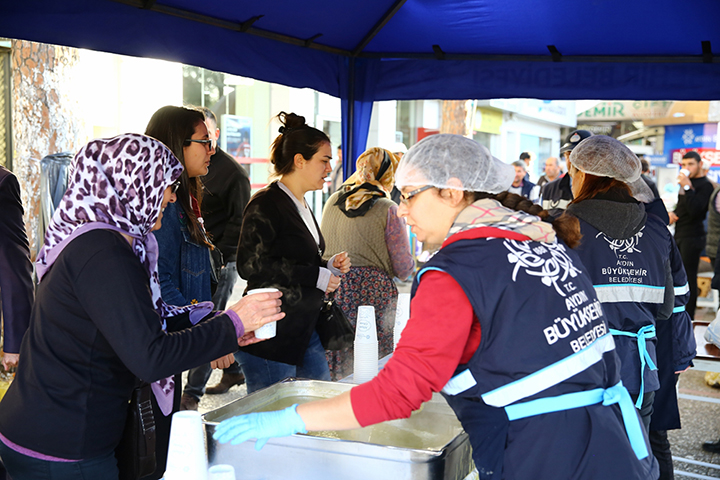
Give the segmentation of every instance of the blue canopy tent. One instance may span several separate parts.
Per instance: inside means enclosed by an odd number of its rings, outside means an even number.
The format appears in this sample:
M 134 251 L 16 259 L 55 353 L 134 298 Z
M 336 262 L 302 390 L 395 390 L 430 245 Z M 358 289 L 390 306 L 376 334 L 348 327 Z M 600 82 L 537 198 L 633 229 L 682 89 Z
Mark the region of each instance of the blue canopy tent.
M 367 0 L 361 2 L 330 0 L 200 0 L 4 0 L 0 10 L 0 36 L 169 60 L 296 87 L 308 87 L 342 98 L 344 173 L 354 170 L 354 159 L 365 149 L 373 101 L 397 99 L 478 99 L 520 97 L 547 99 L 638 99 L 699 100 L 720 99 L 720 59 L 711 49 L 720 49 L 720 0 L 607 0 L 587 2 L 572 0 Z

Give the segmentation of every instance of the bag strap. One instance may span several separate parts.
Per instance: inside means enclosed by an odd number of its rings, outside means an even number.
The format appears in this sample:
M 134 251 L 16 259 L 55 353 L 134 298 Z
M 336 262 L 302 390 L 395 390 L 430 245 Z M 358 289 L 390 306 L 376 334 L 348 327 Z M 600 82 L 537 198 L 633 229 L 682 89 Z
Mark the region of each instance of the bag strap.
M 144 438 L 144 446 L 138 446 L 142 453 L 144 449 L 144 456 L 154 456 L 156 448 L 156 429 L 152 405 L 152 392 L 150 383 L 143 382 L 139 387 L 134 390 L 133 395 L 133 402 L 138 410 L 139 419 L 140 419 L 141 438 Z

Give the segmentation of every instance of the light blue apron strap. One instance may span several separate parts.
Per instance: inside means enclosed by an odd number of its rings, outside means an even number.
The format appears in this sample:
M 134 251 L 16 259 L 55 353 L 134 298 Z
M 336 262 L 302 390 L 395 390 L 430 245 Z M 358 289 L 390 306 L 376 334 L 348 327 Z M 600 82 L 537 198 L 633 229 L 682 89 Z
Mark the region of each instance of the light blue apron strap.
M 509 419 L 514 420 L 542 414 L 572 409 L 596 404 L 602 402 L 605 407 L 617 403 L 620 407 L 626 432 L 632 448 L 639 460 L 649 456 L 642 428 L 630 396 L 621 381 L 614 386 L 607 389 L 600 388 L 582 392 L 576 392 L 553 397 L 539 399 L 527 402 L 511 405 L 504 407 Z
M 651 370 L 658 370 L 647 350 L 646 339 L 654 338 L 656 333 L 655 325 L 648 325 L 641 328 L 637 333 L 633 333 L 614 329 L 609 329 L 611 334 L 617 336 L 628 336 L 637 338 L 638 347 L 638 351 L 640 358 L 641 365 L 640 374 L 640 392 L 637 400 L 635 404 L 636 408 L 640 409 L 641 407 L 644 393 L 644 371 L 646 363 Z
M 618 384 L 606 390 L 604 394 L 603 405 L 607 406 L 618 403 L 621 411 L 626 432 L 632 448 L 638 459 L 646 458 L 648 454 L 643 428 L 641 425 L 639 416 L 634 407 L 629 393 L 620 381 Z
M 593 390 L 571 393 L 553 397 L 548 397 L 522 403 L 515 404 L 504 407 L 510 421 L 546 413 L 550 413 L 597 404 L 603 401 L 603 395 L 604 389 L 600 388 Z

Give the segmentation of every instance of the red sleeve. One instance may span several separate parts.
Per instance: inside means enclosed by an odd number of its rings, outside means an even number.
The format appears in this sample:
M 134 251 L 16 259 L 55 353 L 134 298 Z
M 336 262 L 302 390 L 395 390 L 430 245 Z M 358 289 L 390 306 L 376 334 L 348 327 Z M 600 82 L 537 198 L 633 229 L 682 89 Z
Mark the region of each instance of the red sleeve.
M 351 389 L 351 400 L 354 413 L 360 425 L 365 426 L 389 420 L 408 417 L 436 392 L 440 391 L 452 376 L 459 364 L 467 362 L 480 344 L 480 324 L 476 319 L 471 305 L 462 288 L 449 274 L 438 271 L 427 271 L 423 276 L 411 304 L 411 317 L 402 333 L 402 337 L 392 357 L 375 379 Z

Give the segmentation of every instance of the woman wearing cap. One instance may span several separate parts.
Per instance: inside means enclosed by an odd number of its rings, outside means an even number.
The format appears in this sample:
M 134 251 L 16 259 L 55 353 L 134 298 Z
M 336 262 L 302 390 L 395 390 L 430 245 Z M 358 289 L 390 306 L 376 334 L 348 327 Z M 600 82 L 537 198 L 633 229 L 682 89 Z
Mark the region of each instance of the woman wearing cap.
M 0 457 L 14 480 L 78 479 L 118 480 L 118 467 L 114 452 L 122 436 L 131 393 L 138 377 L 152 383 L 152 392 L 166 415 L 171 411 L 174 385 L 168 376 L 235 351 L 239 345 L 257 341 L 251 331 L 268 322 L 281 318 L 278 292 L 244 300 L 199 326 L 169 335 L 163 331 L 169 319 L 183 318 L 190 325 L 209 313 L 201 306 L 171 307 L 162 300 L 157 275 L 157 244 L 152 232 L 160 228 L 165 206 L 176 199 L 172 187 L 184 169 L 169 149 L 153 138 L 127 133 L 110 139 L 94 140 L 80 150 L 73 161 L 73 174 L 66 192 L 48 228 L 37 262 L 39 285 L 29 327 L 21 348 L 22 362 L 0 408 Z
M 355 263 L 346 275 L 335 294 L 335 298 L 354 327 L 359 305 L 374 306 L 380 359 L 392 352 L 394 318 L 398 293 L 393 276 L 405 280 L 412 274 L 415 265 L 410 250 L 405 221 L 397 216 L 397 206 L 389 197 L 393 186 L 398 159 L 393 153 L 375 146 L 363 153 L 357 160 L 355 173 L 346 181 L 341 189 L 329 198 L 323 213 L 321 229 L 327 244 L 325 258 L 346 250 Z M 342 351 L 328 352 L 328 360 L 334 381 L 353 373 L 353 347 Z
M 658 388 L 655 321 L 668 319 L 672 313 L 674 298 L 671 269 L 668 264 L 673 246 L 673 240 L 665 224 L 653 215 L 648 215 L 642 203 L 653 200 L 653 194 L 641 177 L 641 162 L 622 142 L 606 136 L 594 136 L 584 140 L 574 148 L 569 158 L 569 172 L 571 176 L 574 199 L 567 211 L 579 219 L 583 236 L 582 242 L 577 251 L 591 278 L 615 339 L 622 366 L 621 374 L 623 383 L 632 396 L 647 428 L 650 422 L 654 393 Z
M 600 479 L 656 479 L 657 463 L 649 451 L 636 410 L 619 377 L 619 362 L 592 284 L 571 248 L 578 240 L 577 221 L 563 216 L 551 225 L 541 220 L 548 214 L 524 198 L 504 192 L 513 180 L 514 169 L 491 156 L 488 150 L 470 139 L 455 135 L 432 135 L 411 148 L 400 163 L 395 179 L 404 196 L 399 211 L 422 241 L 443 245 L 415 278 L 410 318 L 393 356 L 374 379 L 334 398 L 291 407 L 281 411 L 240 416 L 220 423 L 214 436 L 220 441 L 259 439 L 256 447 L 270 437 L 314 430 L 350 429 L 408 416 L 434 393 L 441 390 L 468 433 L 480 479 L 569 478 Z
M 272 146 L 270 159 L 279 179 L 255 194 L 248 204 L 244 214 L 237 255 L 238 272 L 248 283 L 248 290 L 269 287 L 279 288 L 284 294 L 283 311 L 287 314 L 286 321 L 278 323 L 276 336 L 264 342 L 241 349 L 236 355 L 245 375 L 248 393 L 273 384 L 287 377 L 297 377 L 320 380 L 331 380 L 324 349 L 315 329 L 325 293 L 335 292 L 340 282 L 340 276 L 350 269 L 350 259 L 345 252 L 336 254 L 326 262 L 322 259 L 325 248 L 325 242 L 313 214 L 304 200 L 304 195 L 310 191 L 321 189 L 329 172 L 332 155 L 330 140 L 325 133 L 306 124 L 303 116 L 282 112 L 277 116 L 282 125 Z

